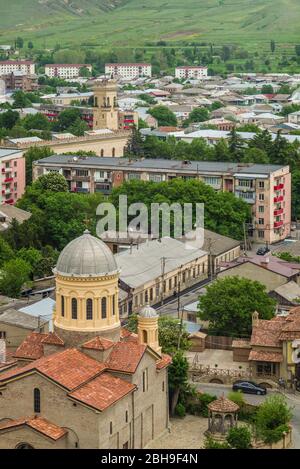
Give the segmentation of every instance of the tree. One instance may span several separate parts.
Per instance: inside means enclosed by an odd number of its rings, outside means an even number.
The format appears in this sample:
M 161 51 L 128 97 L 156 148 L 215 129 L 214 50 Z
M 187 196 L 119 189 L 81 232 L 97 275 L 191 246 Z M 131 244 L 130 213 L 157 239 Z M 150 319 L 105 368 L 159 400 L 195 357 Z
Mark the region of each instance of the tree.
M 148 111 L 148 113 L 157 119 L 159 127 L 160 126 L 176 126 L 177 124 L 177 120 L 176 116 L 168 107 L 161 105 L 157 106 L 156 106 Z
M 19 90 L 15 92 L 14 91 L 13 96 L 14 101 L 13 106 L 15 108 L 23 108 L 28 107 L 32 104 L 31 102 L 23 91 Z
M 36 270 L 43 258 L 43 257 L 40 251 L 34 248 L 23 248 L 17 252 L 17 258 L 22 259 L 29 265 L 30 265 L 31 269 L 32 279 Z
M 0 237 L 0 268 L 3 264 L 3 263 L 9 260 L 14 257 L 14 252 L 13 250 L 7 241 L 1 236 Z
M 231 427 L 227 436 L 226 440 L 231 447 L 237 449 L 249 449 L 251 446 L 251 431 L 246 427 Z
M 22 49 L 24 45 L 24 41 L 22 37 L 17 37 L 16 42 L 15 40 L 16 48 L 21 49 Z
M 85 121 L 80 118 L 82 117 L 77 117 L 73 124 L 69 126 L 68 131 L 73 134 L 77 136 L 83 136 L 85 131 L 89 130 L 89 126 L 88 125 Z
M 240 137 L 235 128 L 233 128 L 230 132 L 229 134 L 228 145 L 230 155 L 233 160 L 239 162 L 242 160 L 244 152 L 244 142 L 242 138 Z
M 13 298 L 17 298 L 20 294 L 22 288 L 25 283 L 29 281 L 31 270 L 31 266 L 27 262 L 22 259 L 12 259 L 4 263 L 1 269 L 0 289 L 3 294 Z
M 268 84 L 267 85 L 263 85 L 261 89 L 261 93 L 264 94 L 272 94 L 274 93 L 274 89 L 273 89 L 272 85 Z
M 186 358 L 181 351 L 174 353 L 172 359 L 172 363 L 169 367 L 169 374 L 168 372 L 169 379 L 169 383 L 171 406 L 171 415 L 174 415 L 175 411 L 178 401 L 180 393 L 185 391 L 187 387 L 188 383 L 188 363 Z
M 126 157 L 142 157 L 144 152 L 143 151 L 143 140 L 140 133 L 138 129 L 134 126 L 132 129 L 132 133 L 129 139 L 128 138 L 128 143 L 125 150 L 124 155 Z
M 236 276 L 217 279 L 213 284 L 207 287 L 206 294 L 199 298 L 198 313 L 200 318 L 209 322 L 209 329 L 212 334 L 236 337 L 250 336 L 252 329 L 252 316 L 253 312 L 257 311 L 262 319 L 272 319 L 276 305 L 276 301 L 268 296 L 265 286 L 258 282 Z
M 197 107 L 192 110 L 186 122 L 187 126 L 188 125 L 193 122 L 203 122 L 209 120 L 210 116 L 210 114 L 207 108 L 203 107 Z
M 38 114 L 30 115 L 26 116 L 22 121 L 22 125 L 23 125 L 25 129 L 30 130 L 34 129 L 39 130 L 50 130 L 50 123 L 45 115 L 40 113 L 36 113 Z
M 300 170 L 298 169 L 292 172 L 292 215 L 294 220 L 300 219 Z
M 31 184 L 32 180 L 32 166 L 35 160 L 36 161 L 45 158 L 52 155 L 54 152 L 48 147 L 32 147 L 25 153 L 26 171 L 26 185 L 27 185 Z
M 34 47 L 33 43 L 34 42 L 30 41 L 28 43 L 28 49 L 33 49 Z
M 0 127 L 3 127 L 7 129 L 11 129 L 16 125 L 20 118 L 19 114 L 17 111 L 9 110 L 8 111 L 0 114 Z
M 68 184 L 64 176 L 58 173 L 53 172 L 51 173 L 45 174 L 39 177 L 34 183 L 34 187 L 43 191 L 60 192 L 67 192 L 68 190 Z
M 297 56 L 299 57 L 300 55 L 300 43 L 299 45 L 295 45 L 295 51 Z
M 265 443 L 273 443 L 279 441 L 282 437 L 284 432 L 288 430 L 288 425 L 292 417 L 291 408 L 287 405 L 286 398 L 280 394 L 275 394 L 268 397 L 258 408 L 256 416 L 256 428 L 258 436 L 262 438 Z
M 89 69 L 85 66 L 84 66 L 80 68 L 79 72 L 79 76 L 82 77 L 90 77 L 91 75 L 91 73 Z
M 270 48 L 273 55 L 274 53 L 276 48 L 276 44 L 274 40 L 271 40 L 270 44 Z
M 80 110 L 76 108 L 71 108 L 63 110 L 58 117 L 57 122 L 55 125 L 55 129 L 58 131 L 62 131 L 67 130 L 73 125 L 78 118 L 80 118 Z

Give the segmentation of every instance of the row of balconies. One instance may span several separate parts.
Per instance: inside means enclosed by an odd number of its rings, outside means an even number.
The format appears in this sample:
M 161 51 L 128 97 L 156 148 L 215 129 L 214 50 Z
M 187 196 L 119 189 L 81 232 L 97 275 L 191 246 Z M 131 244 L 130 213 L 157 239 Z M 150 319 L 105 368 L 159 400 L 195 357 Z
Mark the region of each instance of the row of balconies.
M 283 189 L 284 188 L 284 184 L 282 183 L 279 184 L 274 186 L 274 191 L 279 191 Z

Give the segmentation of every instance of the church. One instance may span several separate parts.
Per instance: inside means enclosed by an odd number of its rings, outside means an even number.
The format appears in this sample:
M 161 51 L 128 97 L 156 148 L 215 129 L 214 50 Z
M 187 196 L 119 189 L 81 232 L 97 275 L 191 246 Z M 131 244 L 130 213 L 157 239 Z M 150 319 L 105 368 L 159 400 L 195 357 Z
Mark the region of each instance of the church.
M 162 354 L 158 339 L 158 316 L 155 310 L 149 306 L 143 307 L 138 316 L 138 334 L 134 334 L 121 327 L 118 308 L 118 286 L 119 272 L 112 252 L 102 241 L 85 231 L 83 235 L 69 243 L 61 253 L 54 271 L 56 280 L 56 305 L 53 314 L 53 333 L 31 332 L 15 352 L 15 365 L 0 374 L 0 449 L 69 449 L 73 448 L 92 449 L 128 449 L 143 448 L 169 428 L 168 367 L 171 361 L 171 356 Z

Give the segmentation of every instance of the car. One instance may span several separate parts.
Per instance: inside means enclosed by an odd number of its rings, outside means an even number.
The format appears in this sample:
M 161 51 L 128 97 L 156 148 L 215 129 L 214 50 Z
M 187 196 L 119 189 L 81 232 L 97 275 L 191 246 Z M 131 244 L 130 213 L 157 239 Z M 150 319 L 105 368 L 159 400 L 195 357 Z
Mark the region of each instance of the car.
M 262 256 L 270 252 L 270 249 L 267 247 L 261 247 L 257 250 L 256 254 L 258 255 L 262 255 Z
M 239 380 L 241 381 L 237 381 L 233 384 L 232 389 L 234 391 L 240 391 L 244 393 L 260 395 L 266 395 L 267 391 L 267 389 L 263 386 L 257 384 L 251 381 L 245 381 Z

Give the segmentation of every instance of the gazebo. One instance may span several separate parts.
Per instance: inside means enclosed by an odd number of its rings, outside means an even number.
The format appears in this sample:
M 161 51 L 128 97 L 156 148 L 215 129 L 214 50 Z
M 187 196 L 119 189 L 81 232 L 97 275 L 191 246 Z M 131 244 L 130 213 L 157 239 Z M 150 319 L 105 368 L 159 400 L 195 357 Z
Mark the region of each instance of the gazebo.
M 231 428 L 237 426 L 238 414 L 239 406 L 232 401 L 224 397 L 224 395 L 216 400 L 212 402 L 208 405 L 209 414 L 208 421 L 208 434 L 215 438 L 219 439 L 223 439 Z

